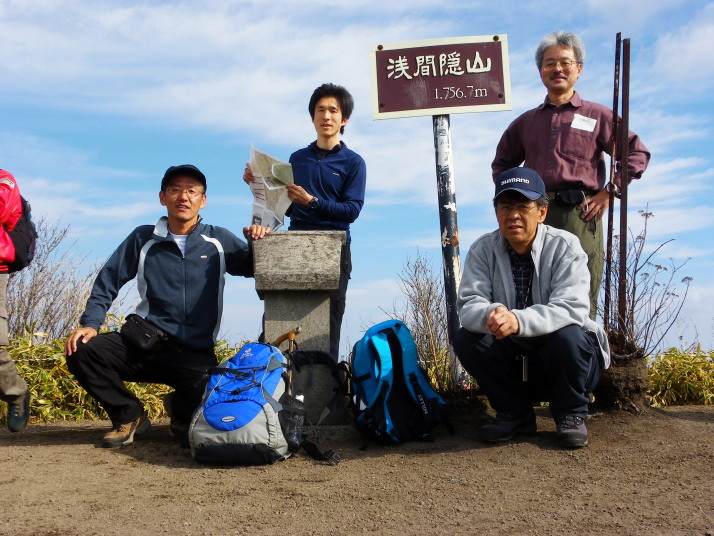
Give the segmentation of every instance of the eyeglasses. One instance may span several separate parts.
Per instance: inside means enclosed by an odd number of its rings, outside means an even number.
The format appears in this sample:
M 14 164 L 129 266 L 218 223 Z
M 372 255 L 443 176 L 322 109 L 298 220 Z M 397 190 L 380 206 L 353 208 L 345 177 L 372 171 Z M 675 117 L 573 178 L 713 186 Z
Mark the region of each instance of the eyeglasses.
M 201 195 L 205 192 L 194 188 L 185 189 L 180 187 L 172 186 L 165 190 L 168 195 L 172 197 L 177 197 L 181 195 L 184 191 L 190 199 L 193 199 L 200 195 Z
M 543 63 L 541 67 L 543 71 L 548 72 L 552 71 L 558 66 L 563 70 L 568 70 L 573 66 L 582 63 L 575 60 L 548 60 Z
M 496 206 L 496 210 L 499 215 L 510 215 L 511 212 L 515 210 L 519 215 L 525 215 L 538 205 L 531 203 L 521 203 L 513 205 L 509 204 L 499 204 Z

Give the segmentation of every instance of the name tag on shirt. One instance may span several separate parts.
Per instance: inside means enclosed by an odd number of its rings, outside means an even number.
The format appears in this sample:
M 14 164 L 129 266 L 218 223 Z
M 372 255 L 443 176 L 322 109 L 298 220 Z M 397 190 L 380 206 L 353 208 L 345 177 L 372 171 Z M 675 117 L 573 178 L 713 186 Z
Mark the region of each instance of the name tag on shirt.
M 597 123 L 596 119 L 580 115 L 576 113 L 573 118 L 571 126 L 576 129 L 583 130 L 589 132 L 593 132 L 595 128 Z

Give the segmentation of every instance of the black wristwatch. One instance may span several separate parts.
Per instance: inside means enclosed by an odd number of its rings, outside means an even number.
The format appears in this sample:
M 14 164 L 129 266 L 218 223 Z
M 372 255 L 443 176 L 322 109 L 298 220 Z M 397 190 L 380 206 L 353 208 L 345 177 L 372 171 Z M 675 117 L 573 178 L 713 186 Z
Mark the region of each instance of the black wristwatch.
M 309 209 L 313 210 L 317 209 L 317 208 L 319 204 L 319 198 L 313 196 L 311 200 L 309 201 L 308 205 Z

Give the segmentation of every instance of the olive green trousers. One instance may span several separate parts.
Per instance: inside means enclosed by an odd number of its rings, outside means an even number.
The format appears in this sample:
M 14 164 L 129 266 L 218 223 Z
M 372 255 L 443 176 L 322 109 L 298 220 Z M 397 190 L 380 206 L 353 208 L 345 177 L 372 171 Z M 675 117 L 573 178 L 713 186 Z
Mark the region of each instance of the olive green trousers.
M 587 265 L 590 273 L 590 318 L 596 320 L 598 300 L 603 276 L 604 262 L 603 227 L 601 218 L 594 218 L 588 222 L 579 217 L 583 209 L 576 206 L 564 206 L 554 199 L 554 195 L 549 192 L 548 196 L 550 201 L 547 215 L 544 223 L 553 227 L 569 231 L 578 237 L 582 247 L 588 257 Z

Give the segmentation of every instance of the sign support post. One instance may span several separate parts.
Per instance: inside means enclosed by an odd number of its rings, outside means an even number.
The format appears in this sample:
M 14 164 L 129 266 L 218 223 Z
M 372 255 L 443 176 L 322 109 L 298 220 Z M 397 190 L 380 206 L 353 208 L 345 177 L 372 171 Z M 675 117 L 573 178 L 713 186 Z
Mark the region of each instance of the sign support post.
M 453 350 L 453 342 L 460 325 L 457 309 L 457 290 L 461 279 L 458 229 L 449 113 L 462 113 L 511 110 L 510 81 L 508 69 L 507 39 L 505 35 L 492 35 L 379 45 L 372 48 L 373 119 L 387 119 L 431 115 L 433 123 L 441 243 L 443 260 L 444 286 L 452 379 L 456 385 L 467 385 L 468 377 L 458 361 Z
M 457 300 L 457 293 L 460 282 L 460 259 L 455 188 L 451 144 L 450 115 L 436 115 L 432 117 L 433 123 L 437 184 L 439 215 L 441 231 L 441 243 L 443 262 L 444 284 L 450 352 L 452 363 L 452 380 L 458 385 L 465 383 L 468 377 L 463 368 L 455 357 L 453 349 L 453 342 L 460 325 L 456 304 Z

